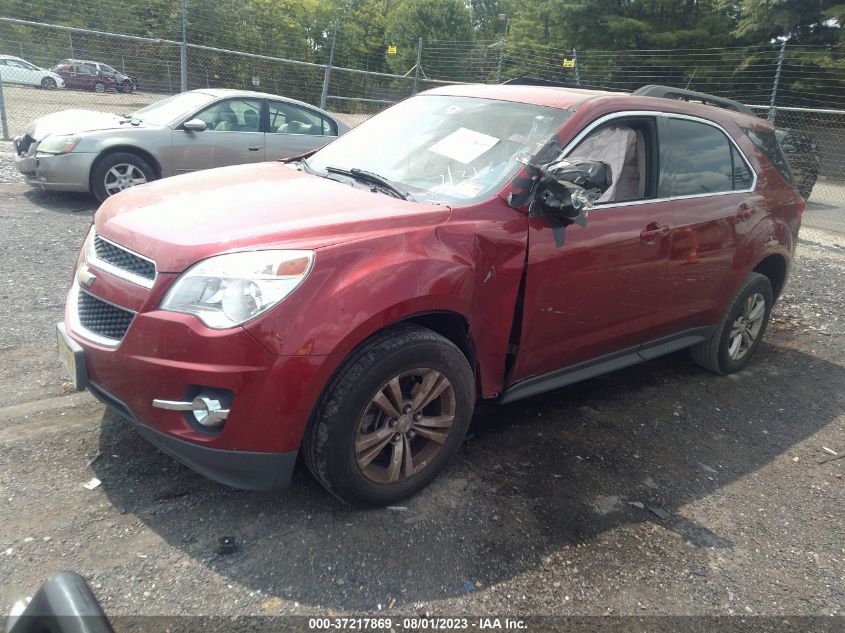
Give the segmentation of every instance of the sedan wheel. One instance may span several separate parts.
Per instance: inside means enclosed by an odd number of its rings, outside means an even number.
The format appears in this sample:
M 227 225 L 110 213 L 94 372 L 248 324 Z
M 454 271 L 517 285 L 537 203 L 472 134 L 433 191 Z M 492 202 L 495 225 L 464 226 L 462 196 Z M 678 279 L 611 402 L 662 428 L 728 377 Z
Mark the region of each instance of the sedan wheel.
M 148 160 L 133 152 L 115 152 L 100 156 L 92 167 L 90 178 L 91 191 L 101 203 L 107 198 L 124 190 L 157 179 L 158 172 Z
M 131 187 L 146 183 L 147 179 L 143 172 L 137 166 L 127 163 L 122 163 L 112 166 L 106 173 L 104 179 L 104 188 L 108 195 L 113 195 Z
M 452 430 L 456 410 L 455 393 L 450 381 L 441 373 L 433 369 L 418 368 L 395 376 L 375 394 L 358 424 L 355 446 L 357 464 L 366 478 L 377 483 L 386 484 L 409 480 L 423 471 L 440 451 Z
M 106 89 L 105 85 L 101 82 L 97 82 L 94 86 L 94 91 L 98 93 L 104 93 Z
M 57 88 L 57 83 L 55 79 L 51 77 L 44 77 L 41 81 L 41 87 L 45 89 L 51 90 Z

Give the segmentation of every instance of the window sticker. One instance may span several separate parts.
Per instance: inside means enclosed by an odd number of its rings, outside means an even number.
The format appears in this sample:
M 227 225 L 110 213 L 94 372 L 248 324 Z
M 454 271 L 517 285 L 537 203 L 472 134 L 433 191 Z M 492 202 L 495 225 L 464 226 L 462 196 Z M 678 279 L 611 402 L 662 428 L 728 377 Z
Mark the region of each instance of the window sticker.
M 468 164 L 476 159 L 496 145 L 500 139 L 462 127 L 428 148 L 432 152 L 457 161 L 464 164 Z

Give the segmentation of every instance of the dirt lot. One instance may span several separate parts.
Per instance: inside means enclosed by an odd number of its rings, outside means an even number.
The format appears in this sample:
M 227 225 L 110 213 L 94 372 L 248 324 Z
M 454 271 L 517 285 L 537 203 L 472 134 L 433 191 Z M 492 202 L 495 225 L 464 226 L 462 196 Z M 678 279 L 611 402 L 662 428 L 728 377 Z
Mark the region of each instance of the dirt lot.
M 53 324 L 60 319 L 73 261 L 92 216 L 93 204 L 87 197 L 46 195 L 11 182 L 0 186 L 0 246 L 3 252 L 0 349 L 0 614 L 56 570 L 75 569 L 89 579 L 109 614 L 309 614 L 374 613 L 635 615 L 670 614 L 842 615 L 845 605 L 845 460 L 821 461 L 845 450 L 845 233 L 806 230 L 793 276 L 762 347 L 746 371 L 728 378 L 709 375 L 678 354 L 509 406 L 481 406 L 460 457 L 436 483 L 398 510 L 353 511 L 332 499 L 301 469 L 289 491 L 273 495 L 233 491 L 209 482 L 162 455 L 86 394 L 70 393 L 55 359 Z M 218 539 L 234 535 L 239 549 L 228 556 L 217 553 Z M 103 481 L 94 491 L 82 486 L 94 476 Z

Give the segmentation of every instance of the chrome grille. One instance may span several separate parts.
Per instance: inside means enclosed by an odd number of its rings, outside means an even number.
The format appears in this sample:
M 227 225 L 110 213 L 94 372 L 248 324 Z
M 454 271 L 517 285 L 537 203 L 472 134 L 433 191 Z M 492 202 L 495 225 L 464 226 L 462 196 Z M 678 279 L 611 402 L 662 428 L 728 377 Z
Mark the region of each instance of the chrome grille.
M 98 259 L 117 268 L 147 280 L 153 281 L 156 275 L 155 264 L 151 261 L 142 257 L 95 234 L 94 241 L 94 249 Z
M 121 340 L 125 334 L 135 315 L 134 312 L 115 306 L 92 295 L 80 290 L 78 294 L 77 307 L 77 313 L 79 324 L 88 331 L 99 336 L 117 341 Z

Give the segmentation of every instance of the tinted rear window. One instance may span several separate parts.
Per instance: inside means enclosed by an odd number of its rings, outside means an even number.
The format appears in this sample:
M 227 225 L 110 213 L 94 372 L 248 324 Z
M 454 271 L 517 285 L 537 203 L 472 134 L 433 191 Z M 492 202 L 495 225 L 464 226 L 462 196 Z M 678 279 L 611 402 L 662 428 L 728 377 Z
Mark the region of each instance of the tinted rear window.
M 673 149 L 671 164 L 672 180 L 669 192 L 669 196 L 679 196 L 726 192 L 734 189 L 733 178 L 734 170 L 730 144 L 726 136 L 717 128 L 703 123 L 679 119 L 670 119 L 668 123 Z
M 749 129 L 746 132 L 751 141 L 761 150 L 766 157 L 788 183 L 795 185 L 795 181 L 779 142 L 776 137 L 774 131 L 767 130 Z

